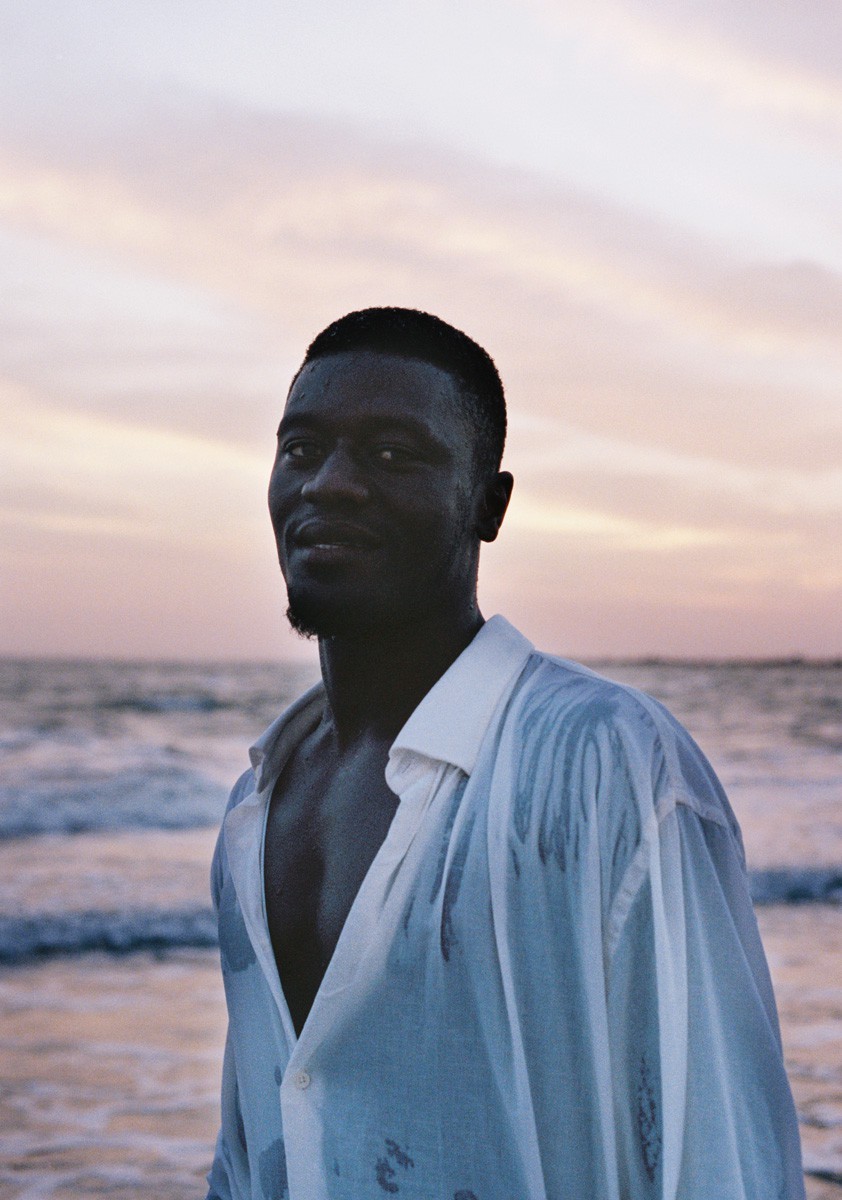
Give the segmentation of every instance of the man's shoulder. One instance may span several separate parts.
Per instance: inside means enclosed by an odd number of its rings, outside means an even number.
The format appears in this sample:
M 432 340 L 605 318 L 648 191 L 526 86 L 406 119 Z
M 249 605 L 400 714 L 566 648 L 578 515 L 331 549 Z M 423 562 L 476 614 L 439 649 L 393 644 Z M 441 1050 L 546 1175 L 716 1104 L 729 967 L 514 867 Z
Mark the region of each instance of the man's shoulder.
M 538 724 L 545 729 L 563 726 L 567 732 L 587 736 L 600 729 L 619 731 L 648 743 L 684 730 L 659 702 L 634 687 L 613 680 L 578 662 L 536 651 L 531 657 L 519 689 L 519 718 L 531 726 Z
M 640 795 L 641 784 L 651 796 L 655 810 L 661 816 L 679 804 L 696 811 L 697 815 L 729 828 L 739 841 L 738 826 L 719 779 L 706 756 L 685 727 L 660 701 L 633 687 L 608 678 L 583 665 L 543 653 L 535 653 L 524 675 L 515 711 L 520 763 L 553 760 L 557 772 L 559 762 L 568 770 L 589 764 L 591 777 L 604 781 L 610 778 L 616 795 L 619 780 L 634 781 L 633 790 Z

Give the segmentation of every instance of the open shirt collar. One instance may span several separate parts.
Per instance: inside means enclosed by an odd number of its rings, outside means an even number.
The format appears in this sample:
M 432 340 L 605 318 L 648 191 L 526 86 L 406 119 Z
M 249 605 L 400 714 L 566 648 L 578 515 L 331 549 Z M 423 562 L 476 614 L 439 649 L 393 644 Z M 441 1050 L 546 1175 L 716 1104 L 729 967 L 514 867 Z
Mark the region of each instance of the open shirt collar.
M 390 749 L 385 781 L 399 795 L 427 760 L 452 764 L 468 775 L 473 771 L 481 745 L 495 711 L 521 671 L 533 649 L 532 644 L 501 616 L 496 615 L 485 623 L 468 646 L 431 689 L 409 717 Z
M 451 764 L 470 776 L 495 710 L 521 672 L 534 646 L 501 615 L 490 618 L 417 706 L 391 746 L 386 773 L 387 784 L 398 795 L 432 762 Z M 250 755 L 258 793 L 278 777 L 292 749 L 319 723 L 326 701 L 324 687 L 320 682 L 294 702 L 251 747 Z

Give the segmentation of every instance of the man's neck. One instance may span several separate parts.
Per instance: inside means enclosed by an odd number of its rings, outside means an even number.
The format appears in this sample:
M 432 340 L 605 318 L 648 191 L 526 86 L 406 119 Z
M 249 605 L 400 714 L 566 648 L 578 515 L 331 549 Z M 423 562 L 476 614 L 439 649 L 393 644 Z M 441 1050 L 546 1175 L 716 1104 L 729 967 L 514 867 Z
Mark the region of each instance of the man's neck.
M 319 649 L 322 675 L 339 746 L 344 750 L 365 740 L 376 740 L 390 744 L 423 698 L 472 640 L 485 621 L 475 604 L 457 619 L 418 621 L 412 627 L 355 637 L 320 638 Z

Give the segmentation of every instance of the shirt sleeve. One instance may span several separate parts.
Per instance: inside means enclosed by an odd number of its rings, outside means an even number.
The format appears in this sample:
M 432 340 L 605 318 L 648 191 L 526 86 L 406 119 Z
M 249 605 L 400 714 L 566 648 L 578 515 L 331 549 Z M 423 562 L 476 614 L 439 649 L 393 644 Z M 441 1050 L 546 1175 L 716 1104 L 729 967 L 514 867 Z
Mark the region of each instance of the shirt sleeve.
M 207 1178 L 208 1190 L 206 1200 L 247 1200 L 249 1194 L 249 1168 L 240 1107 L 234 1055 L 229 1031 L 226 1037 L 221 1086 L 221 1126 L 216 1142 L 213 1162 Z M 218 918 L 220 897 L 227 868 L 227 862 L 222 829 L 220 829 L 211 866 L 210 889 L 214 910 Z M 245 772 L 238 780 L 233 789 L 226 809 L 226 813 L 244 797 L 252 777 L 251 772 Z
M 217 1138 L 213 1162 L 207 1180 L 209 1189 L 205 1200 L 247 1200 L 250 1195 L 248 1162 L 239 1107 L 235 1065 L 229 1036 L 226 1041 L 223 1069 L 221 1102 L 222 1114 L 221 1127 Z
M 641 851 L 647 865 L 615 946 L 608 977 L 609 1026 L 620 1195 L 642 1200 L 804 1200 L 797 1121 L 783 1062 L 778 1023 L 771 983 L 749 895 L 741 847 L 731 817 L 680 802 L 667 809 Z

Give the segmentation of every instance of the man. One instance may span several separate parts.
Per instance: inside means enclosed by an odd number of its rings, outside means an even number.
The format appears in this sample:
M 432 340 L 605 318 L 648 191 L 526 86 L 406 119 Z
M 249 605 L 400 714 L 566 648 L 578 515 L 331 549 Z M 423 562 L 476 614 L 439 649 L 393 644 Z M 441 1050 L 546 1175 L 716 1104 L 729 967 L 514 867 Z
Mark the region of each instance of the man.
M 773 995 L 748 895 L 739 830 L 717 780 L 694 742 L 656 702 L 572 664 L 540 654 L 500 616 L 484 623 L 475 598 L 480 543 L 495 540 L 512 490 L 512 477 L 499 469 L 505 433 L 504 395 L 493 361 L 469 338 L 426 313 L 374 308 L 342 318 L 314 340 L 287 397 L 269 489 L 269 504 L 293 627 L 319 639 L 322 681 L 276 720 L 252 750 L 252 767 L 234 788 L 211 871 L 229 1016 L 222 1090 L 222 1122 L 208 1196 L 222 1200 L 359 1200 L 386 1195 L 427 1200 L 793 1200 L 803 1196 L 796 1122 L 782 1062 Z

